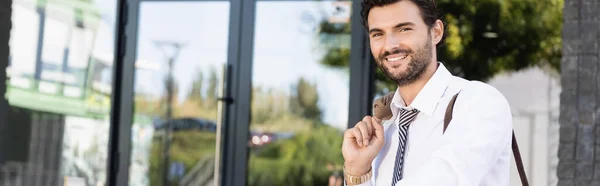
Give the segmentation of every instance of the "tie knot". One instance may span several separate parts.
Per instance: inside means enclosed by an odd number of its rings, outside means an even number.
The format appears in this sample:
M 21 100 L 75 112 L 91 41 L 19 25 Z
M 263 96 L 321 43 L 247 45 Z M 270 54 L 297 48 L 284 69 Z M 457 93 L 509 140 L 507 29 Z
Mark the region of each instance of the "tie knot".
M 399 126 L 403 127 L 407 127 L 415 118 L 418 114 L 419 112 L 419 110 L 415 109 L 410 109 L 410 110 L 403 108 L 400 110 L 399 121 Z
M 401 109 L 400 110 L 400 116 L 405 115 L 415 115 L 419 113 L 419 110 L 415 109 L 409 109 L 403 108 Z
M 401 109 L 401 113 L 418 113 L 419 111 L 418 109 L 414 108 L 411 109 L 403 108 Z

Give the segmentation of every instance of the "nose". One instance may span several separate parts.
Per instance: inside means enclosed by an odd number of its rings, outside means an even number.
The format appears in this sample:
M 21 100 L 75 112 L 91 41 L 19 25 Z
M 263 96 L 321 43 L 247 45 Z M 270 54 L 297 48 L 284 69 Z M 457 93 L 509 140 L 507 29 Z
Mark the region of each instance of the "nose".
M 384 47 L 385 51 L 391 51 L 396 48 L 399 48 L 400 42 L 400 38 L 396 36 L 394 35 L 396 34 L 387 34 L 385 40 L 386 40 L 385 43 L 386 43 Z

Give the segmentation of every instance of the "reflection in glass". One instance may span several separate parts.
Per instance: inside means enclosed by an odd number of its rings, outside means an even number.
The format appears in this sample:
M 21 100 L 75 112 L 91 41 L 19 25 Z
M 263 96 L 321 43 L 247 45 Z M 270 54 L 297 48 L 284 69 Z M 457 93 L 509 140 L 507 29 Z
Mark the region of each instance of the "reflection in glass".
M 214 180 L 217 116 L 217 94 L 222 73 L 222 66 L 227 62 L 227 53 L 229 14 L 229 2 L 143 2 L 140 4 L 139 29 L 136 68 L 135 72 L 134 119 L 132 127 L 132 148 L 129 185 L 136 186 L 191 185 L 196 186 L 213 185 Z
M 6 98 L 10 105 L 7 113 L 8 123 L 0 123 L 0 140 L 3 144 L 0 149 L 0 185 L 65 185 L 66 183 L 84 185 L 103 185 L 106 179 L 111 89 L 97 87 L 112 87 L 112 81 L 102 81 L 94 77 L 112 77 L 112 72 L 116 7 L 116 0 L 90 1 L 79 2 L 76 6 L 66 3 L 40 1 L 14 0 L 12 6 L 12 26 L 10 42 L 10 63 L 6 70 L 8 75 L 7 87 Z
M 251 149 L 249 162 L 248 185 L 342 185 L 341 172 L 343 160 L 341 154 L 342 133 L 347 124 L 349 74 L 350 28 L 349 20 L 351 7 L 350 2 L 313 2 L 309 1 L 293 2 L 264 2 L 258 1 L 256 11 L 253 69 L 252 114 L 250 129 L 251 135 L 248 143 Z

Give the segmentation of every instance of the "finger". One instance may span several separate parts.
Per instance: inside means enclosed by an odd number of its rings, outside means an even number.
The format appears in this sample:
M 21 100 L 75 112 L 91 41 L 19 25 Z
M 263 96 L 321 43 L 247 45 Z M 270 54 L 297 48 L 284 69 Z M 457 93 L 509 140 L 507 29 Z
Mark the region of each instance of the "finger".
M 372 116 L 373 122 L 374 122 L 378 124 L 381 124 L 382 120 L 381 118 L 373 117 Z
M 354 129 L 352 128 L 345 130 L 344 134 L 344 138 L 350 138 L 354 139 L 355 138 L 352 130 Z
M 360 131 L 362 136 L 363 142 L 364 145 L 367 146 L 369 145 L 370 136 L 367 125 L 371 125 L 369 124 L 368 124 L 364 121 L 362 121 L 358 123 L 355 128 L 358 128 Z
M 361 132 L 359 128 L 356 127 L 352 129 L 352 134 L 356 140 L 357 144 L 359 147 L 363 147 L 363 140 Z
M 354 145 L 355 146 L 357 145 L 355 141 L 356 141 L 356 138 L 354 132 L 354 128 L 350 128 L 350 129 L 345 130 L 344 135 L 344 143 L 349 143 Z

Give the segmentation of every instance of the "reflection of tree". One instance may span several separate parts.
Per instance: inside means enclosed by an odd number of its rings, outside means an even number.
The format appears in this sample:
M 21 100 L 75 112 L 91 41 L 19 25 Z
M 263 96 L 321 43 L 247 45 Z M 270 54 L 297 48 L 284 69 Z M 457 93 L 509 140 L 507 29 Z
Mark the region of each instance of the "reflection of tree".
M 187 175 L 202 158 L 207 157 L 214 156 L 216 135 L 210 132 L 190 130 L 176 131 L 172 133 L 171 150 L 171 162 L 176 162 L 184 164 L 184 175 Z M 153 186 L 162 185 L 162 155 L 163 151 L 162 146 L 162 140 L 158 137 L 153 138 L 150 161 L 150 169 L 149 173 L 150 181 L 150 185 Z M 179 185 L 177 180 L 171 180 L 169 185 Z
M 217 100 L 217 94 L 218 90 L 217 89 L 218 83 L 218 79 L 217 74 L 215 68 L 212 68 L 210 71 L 207 94 L 207 98 L 206 99 L 208 100 L 207 105 L 207 107 L 212 108 L 216 108 Z
M 190 93 L 188 97 L 191 100 L 196 101 L 200 104 L 202 104 L 203 99 L 202 88 L 204 86 L 202 86 L 204 78 L 203 72 L 201 71 L 199 71 L 195 74 L 197 74 L 197 77 L 192 84 L 192 87 Z
M 342 139 L 340 131 L 326 125 L 318 125 L 310 130 L 306 130 L 298 133 L 291 139 L 278 141 L 264 147 L 258 152 L 250 154 L 248 178 L 248 185 L 272 186 L 281 185 L 326 185 L 331 172 L 327 167 L 333 165 L 339 170 L 343 161 L 341 154 L 341 145 Z
M 519 70 L 531 66 L 549 66 L 552 71 L 558 71 L 561 53 L 561 42 L 562 12 L 563 0 L 549 0 L 543 1 L 521 0 L 498 1 L 494 0 L 447 0 L 438 2 L 438 6 L 445 16 L 447 36 L 446 44 L 438 52 L 439 60 L 444 62 L 450 71 L 459 76 L 469 79 L 485 81 L 498 72 Z M 328 49 L 321 63 L 333 67 L 348 67 L 349 53 L 345 53 L 333 47 Z M 388 80 L 382 72 L 378 69 L 376 73 L 376 93 L 380 93 L 386 89 L 391 90 L 395 89 L 394 83 Z M 344 33 L 349 34 L 350 30 L 337 30 L 327 29 L 333 26 L 324 19 L 321 24 L 319 35 Z
M 252 113 L 251 130 L 255 132 L 270 132 L 275 133 L 275 140 L 263 146 L 253 147 L 250 154 L 248 178 L 248 185 L 272 186 L 281 185 L 327 185 L 332 173 L 341 169 L 342 162 L 341 149 L 342 134 L 339 130 L 326 124 L 322 120 L 322 110 L 318 107 L 319 99 L 316 83 L 300 77 L 292 86 L 289 92 L 279 89 L 267 89 L 255 86 L 252 93 Z M 312 34 L 322 33 L 315 38 L 315 54 L 322 55 L 320 62 L 343 69 L 347 69 L 349 61 L 350 43 L 350 25 L 345 23 L 325 23 L 324 21 L 330 18 L 325 6 L 330 6 L 330 3 L 319 3 L 317 13 L 305 11 L 300 18 L 307 26 L 300 32 Z M 281 137 L 288 133 L 293 133 L 291 137 Z
M 216 68 L 212 67 L 208 69 L 208 77 L 204 76 L 207 74 L 199 70 L 195 73 L 197 74 L 192 84 L 191 89 L 183 101 L 178 102 L 179 98 L 177 95 L 179 95 L 178 85 L 177 80 L 173 82 L 174 86 L 172 102 L 173 114 L 173 118 L 189 117 L 193 117 L 212 120 L 216 120 L 217 116 L 216 107 L 217 107 L 218 77 Z M 135 110 L 136 114 L 158 117 L 165 117 L 166 107 L 164 106 L 167 98 L 165 94 L 158 98 L 143 94 L 136 94 L 135 99 Z M 165 84 L 168 84 L 168 80 L 165 80 Z
M 318 95 L 316 85 L 307 81 L 303 78 L 300 78 L 293 88 L 293 92 L 290 94 L 273 89 L 265 90 L 259 87 L 253 89 L 252 112 L 252 129 L 254 130 L 275 132 L 274 131 L 283 132 L 281 131 L 292 132 L 302 130 L 317 123 L 321 123 L 321 111 L 318 105 Z
M 327 168 L 335 167 L 338 171 L 341 167 L 342 158 L 340 149 L 342 137 L 340 131 L 323 123 L 321 119 L 321 111 L 317 104 L 319 100 L 316 85 L 301 77 L 288 94 L 282 91 L 272 90 L 264 90 L 256 87 L 253 92 L 251 130 L 280 133 L 285 132 L 291 132 L 295 135 L 288 139 L 281 139 L 262 147 L 254 148 L 250 156 L 249 165 L 248 185 L 326 185 L 333 170 Z
M 317 120 L 317 121 L 321 119 L 321 112 L 317 105 L 319 97 L 318 96 L 316 85 L 308 82 L 303 78 L 300 78 L 296 87 L 297 91 L 295 97 L 289 97 L 292 99 L 292 103 L 297 103 L 298 107 L 293 107 L 293 112 L 301 114 L 301 116 L 307 119 L 313 120 Z
M 174 85 L 173 101 L 171 102 L 173 110 L 173 118 L 194 118 L 212 121 L 216 121 L 217 115 L 217 102 L 216 98 L 218 86 L 218 75 L 215 67 L 210 67 L 207 73 L 198 70 L 188 95 L 180 103 L 178 96 L 177 81 L 172 82 Z M 215 140 L 216 136 L 214 132 L 190 129 L 190 130 L 173 131 L 172 135 L 172 139 L 170 143 L 170 161 L 184 164 L 184 175 L 191 174 L 190 172 L 199 162 L 202 158 L 209 156 L 214 156 L 215 148 Z M 163 152 L 162 135 L 163 129 L 155 132 L 150 153 L 150 168 L 149 173 L 150 185 L 162 185 L 163 173 Z M 164 118 L 166 112 L 164 104 L 168 103 L 166 95 L 156 98 L 141 94 L 135 96 L 135 102 L 136 114 L 152 116 Z M 179 179 L 170 180 L 170 185 L 178 185 Z M 208 77 L 204 76 L 208 74 Z

